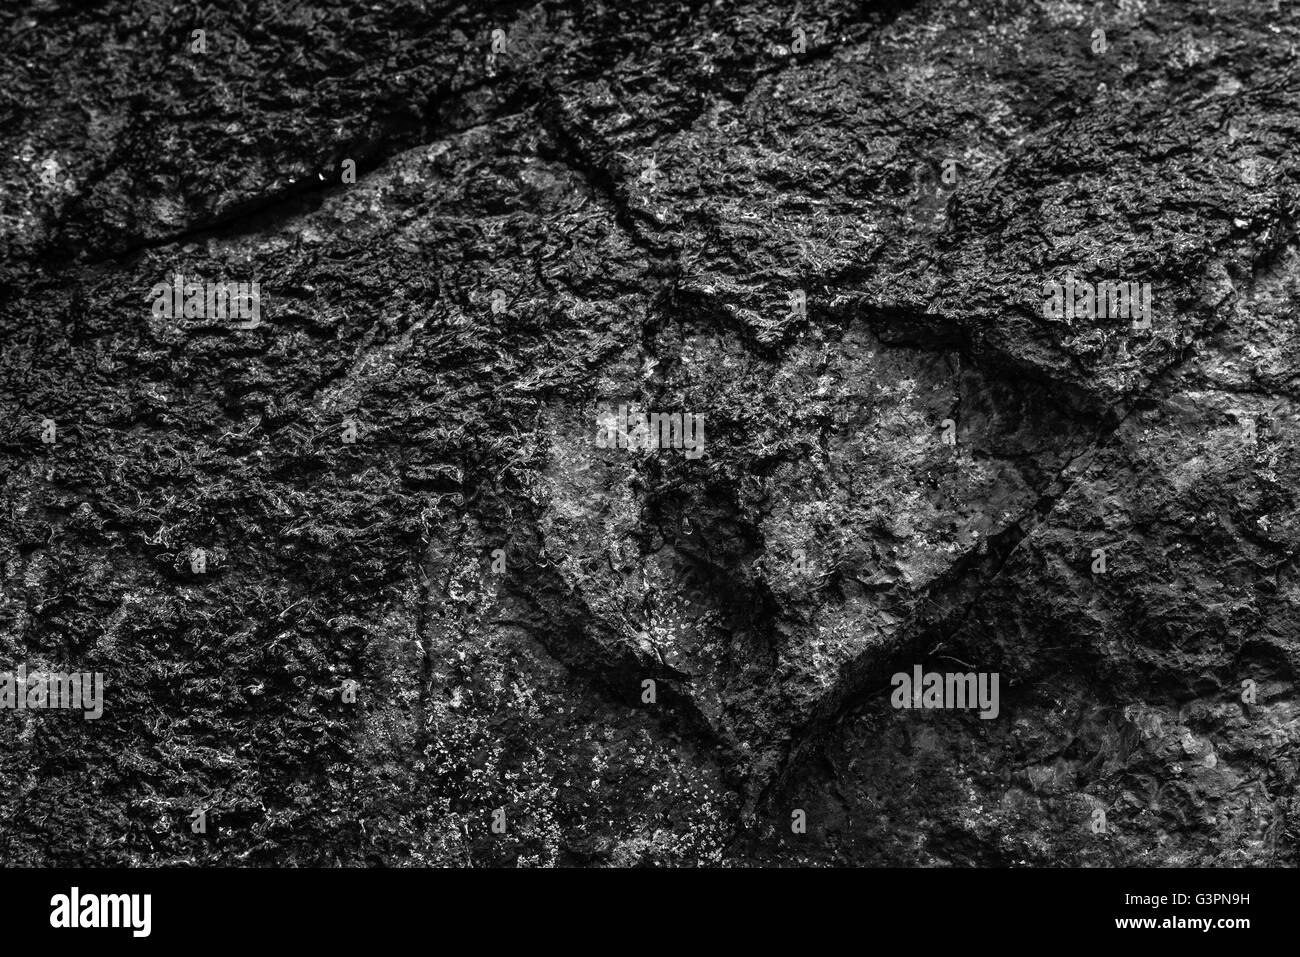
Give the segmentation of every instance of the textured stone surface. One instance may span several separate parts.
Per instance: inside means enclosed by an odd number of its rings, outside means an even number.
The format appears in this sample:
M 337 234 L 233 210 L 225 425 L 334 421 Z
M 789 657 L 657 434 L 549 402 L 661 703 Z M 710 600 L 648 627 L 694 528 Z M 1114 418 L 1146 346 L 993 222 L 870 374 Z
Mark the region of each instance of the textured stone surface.
M 105 673 L 104 718 L 42 711 L 0 715 L 0 861 L 42 864 L 1296 864 L 1298 832 L 1296 711 L 1300 258 L 1295 245 L 1299 14 L 1267 3 L 812 3 L 483 4 L 219 3 L 203 14 L 153 1 L 0 10 L 0 330 L 0 670 L 20 663 Z M 598 402 L 704 414 L 705 455 L 597 448 Z M 178 272 L 199 281 L 259 280 L 263 322 L 254 329 L 153 315 L 151 288 Z M 914 667 L 1000 674 L 999 716 L 891 708 L 890 675 Z M 1151 330 L 1108 318 L 1044 319 L 1044 281 L 1150 281 L 1156 296 Z M 193 809 L 208 810 L 209 833 L 191 834 Z M 191 549 L 207 549 L 207 573 L 190 571 Z M 208 53 L 190 53 L 191 30 L 205 29 Z

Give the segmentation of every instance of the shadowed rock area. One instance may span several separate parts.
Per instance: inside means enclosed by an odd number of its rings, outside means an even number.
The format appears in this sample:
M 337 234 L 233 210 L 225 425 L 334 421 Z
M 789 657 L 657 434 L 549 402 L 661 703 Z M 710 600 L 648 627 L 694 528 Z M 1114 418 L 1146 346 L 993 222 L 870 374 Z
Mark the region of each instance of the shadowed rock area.
M 0 668 L 103 673 L 103 717 L 39 708 L 0 712 L 0 862 L 10 865 L 1296 865 L 1300 846 L 1295 668 L 1300 662 L 1300 323 L 1298 11 L 1266 2 L 890 2 L 386 3 L 114 0 L 93 7 L 53 0 L 0 10 L 0 485 Z M 890 679 L 914 670 L 998 674 L 998 714 L 897 707 Z M 1044 313 L 1045 282 L 1150 283 L 1152 320 Z M 700 417 L 700 450 L 602 447 L 601 417 L 615 407 Z M 256 322 L 189 306 L 185 283 L 259 283 Z

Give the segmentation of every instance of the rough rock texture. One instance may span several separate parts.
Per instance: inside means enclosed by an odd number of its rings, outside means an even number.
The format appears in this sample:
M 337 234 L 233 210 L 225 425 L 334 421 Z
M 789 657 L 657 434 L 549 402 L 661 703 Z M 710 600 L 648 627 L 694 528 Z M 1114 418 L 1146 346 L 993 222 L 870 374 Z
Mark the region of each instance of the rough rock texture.
M 808 864 L 1296 864 L 1300 839 L 1295 671 L 1300 653 L 1300 251 L 1297 247 L 1300 11 L 1268 2 L 758 2 L 490 4 L 111 0 L 94 8 L 52 0 L 0 10 L 0 368 L 0 666 L 103 672 L 104 717 L 33 710 L 0 715 L 0 861 L 9 864 L 683 865 Z M 705 454 L 599 448 L 598 403 L 704 415 Z M 1149 281 L 1156 306 L 1150 330 L 1112 318 L 1044 318 L 1044 281 Z M 998 673 L 1000 714 L 894 708 L 890 676 L 924 669 Z M 261 325 L 158 315 L 151 290 L 177 273 L 198 281 L 260 281 Z

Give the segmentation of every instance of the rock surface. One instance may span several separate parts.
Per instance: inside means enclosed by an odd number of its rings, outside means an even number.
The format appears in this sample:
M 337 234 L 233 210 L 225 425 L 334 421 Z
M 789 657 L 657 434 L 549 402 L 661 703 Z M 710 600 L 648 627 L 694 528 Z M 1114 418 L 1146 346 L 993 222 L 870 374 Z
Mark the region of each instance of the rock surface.
M 0 328 L 5 336 L 0 385 L 0 667 L 103 672 L 104 717 L 24 710 L 0 720 L 0 860 L 7 864 L 683 865 L 1296 864 L 1300 839 L 1295 671 L 1300 655 L 1300 254 L 1297 250 L 1300 14 L 1290 4 L 1157 2 L 665 3 L 222 2 L 202 8 L 112 0 L 91 11 L 65 1 L 0 11 Z M 598 411 L 605 404 L 703 416 L 703 454 L 598 447 Z M 999 714 L 895 708 L 890 677 L 914 668 L 999 675 Z M 1044 282 L 1150 282 L 1151 328 L 1113 318 L 1044 316 Z M 260 283 L 259 324 L 159 314 L 153 289 L 173 278 Z

